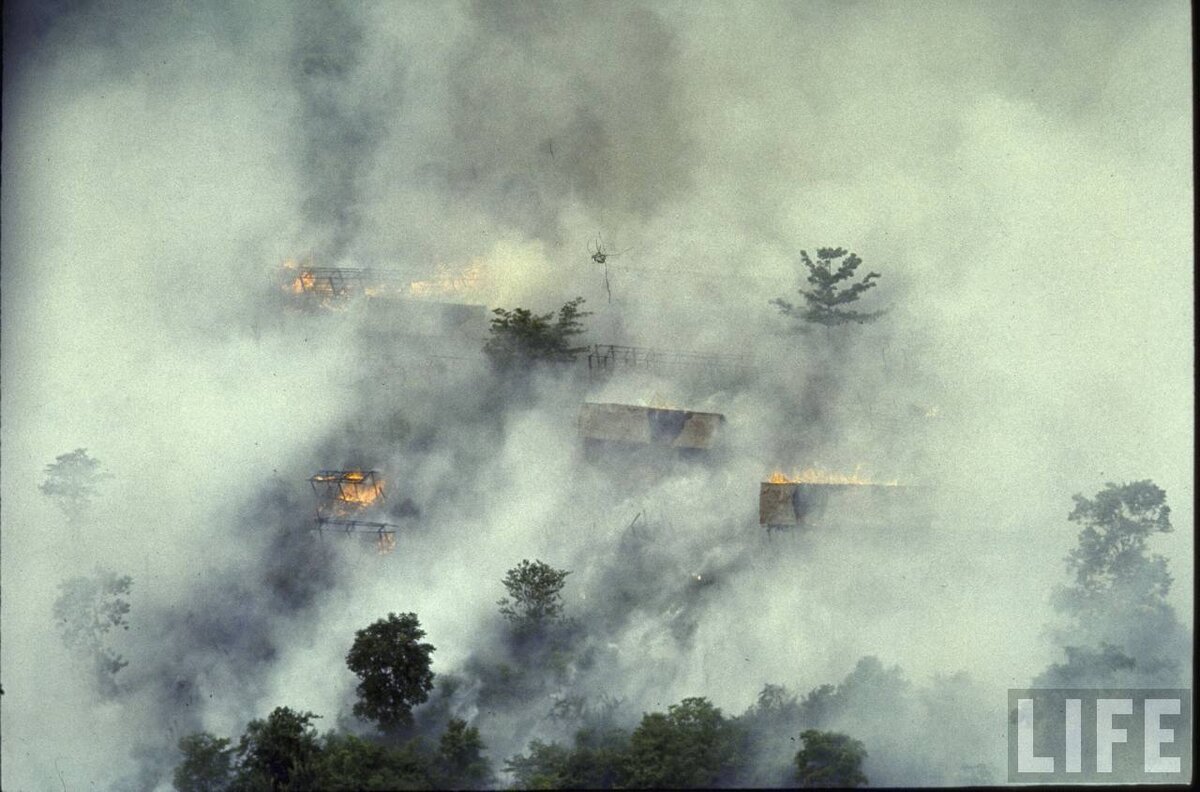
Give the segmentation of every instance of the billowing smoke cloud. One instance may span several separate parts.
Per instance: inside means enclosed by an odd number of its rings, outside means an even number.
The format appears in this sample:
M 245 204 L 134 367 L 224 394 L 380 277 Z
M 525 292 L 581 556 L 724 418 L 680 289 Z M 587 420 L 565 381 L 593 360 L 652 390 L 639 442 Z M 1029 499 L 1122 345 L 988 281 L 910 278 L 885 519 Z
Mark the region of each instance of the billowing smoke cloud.
M 3 192 L 3 784 L 6 789 L 96 785 L 152 789 L 168 783 L 177 737 L 200 728 L 229 736 L 281 704 L 349 722 L 354 682 L 343 661 L 355 631 L 390 611 L 416 611 L 436 648 L 435 672 L 462 682 L 439 706 L 478 724 L 494 760 L 570 732 L 549 710 L 567 695 L 612 704 L 621 723 L 697 694 L 738 715 L 772 682 L 799 694 L 829 683 L 842 686 L 821 728 L 840 728 L 867 742 L 873 782 L 948 783 L 1001 778 L 1005 693 L 1068 658 L 1047 632 L 1050 594 L 1078 528 L 1065 522 L 1072 493 L 1093 494 L 1106 481 L 1151 478 L 1168 492 L 1176 530 L 1154 548 L 1171 558 L 1176 612 L 1190 630 L 1193 575 L 1189 261 L 1193 258 L 1187 10 L 1181 3 L 896 6 L 809 2 L 728 7 L 723 4 L 206 4 L 6 4 Z M 480 354 L 485 312 L 456 330 L 413 329 L 402 303 L 355 303 L 338 310 L 296 311 L 281 297 L 276 269 L 285 258 L 309 256 L 317 266 L 381 267 L 451 287 L 431 299 L 546 311 L 584 295 L 590 341 L 741 356 L 746 368 L 670 367 L 606 379 L 539 377 L 521 398 L 506 398 Z M 823 528 L 768 538 L 757 524 L 755 492 L 767 473 L 813 465 L 916 484 L 928 520 L 873 528 L 832 516 Z M 647 464 L 636 475 L 582 459 L 575 423 L 580 401 L 663 402 L 725 414 L 724 445 L 707 461 Z M 498 665 L 520 661 L 495 611 L 504 571 L 526 557 L 569 569 L 566 610 L 581 626 L 580 655 L 518 701 L 499 698 Z M 800 287 L 799 248 L 847 245 L 884 276 L 864 300 L 889 312 L 840 348 L 819 333 L 798 336 L 768 302 Z M 101 698 L 53 630 L 57 584 L 101 565 L 134 578 L 119 695 Z M 339 536 L 311 537 L 313 471 L 362 465 L 384 472 L 390 507 L 409 499 L 420 509 L 387 557 Z M 82 445 L 108 470 L 88 526 L 71 531 L 37 487 L 47 461 Z M 955 738 L 942 756 L 906 741 L 863 711 L 885 711 Z M 764 766 L 788 756 L 764 743 Z M 603 239 L 608 268 L 589 257 Z

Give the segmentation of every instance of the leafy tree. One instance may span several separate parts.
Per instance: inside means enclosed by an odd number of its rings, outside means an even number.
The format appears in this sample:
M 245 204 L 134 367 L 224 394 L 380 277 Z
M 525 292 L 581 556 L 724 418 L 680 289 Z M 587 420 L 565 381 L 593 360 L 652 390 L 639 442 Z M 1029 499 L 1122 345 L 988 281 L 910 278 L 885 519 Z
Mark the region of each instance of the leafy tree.
M 738 786 L 769 787 L 791 786 L 795 772 L 792 763 L 796 749 L 795 736 L 803 727 L 800 704 L 796 696 L 782 685 L 766 684 L 751 707 L 737 721 L 745 733 L 754 758 L 747 763 L 746 773 L 738 779 Z
M 1094 604 L 1100 602 L 1103 608 L 1115 596 L 1151 607 L 1158 605 L 1168 594 L 1172 580 L 1166 568 L 1166 560 L 1162 555 L 1146 556 L 1146 542 L 1153 534 L 1171 532 L 1170 509 L 1165 503 L 1166 493 L 1148 480 L 1118 485 L 1110 483 L 1091 500 L 1075 494 L 1075 507 L 1068 516 L 1069 521 L 1083 524 L 1078 546 L 1070 552 L 1066 560 L 1068 569 L 1075 577 L 1074 588 L 1069 591 L 1066 601 L 1072 609 L 1085 612 Z
M 1151 536 L 1173 531 L 1165 492 L 1148 480 L 1119 484 L 1109 483 L 1092 499 L 1074 495 L 1075 505 L 1067 520 L 1082 525 L 1077 546 L 1065 558 L 1067 569 L 1073 580 L 1055 591 L 1053 600 L 1055 607 L 1069 619 L 1069 626 L 1056 632 L 1060 642 L 1072 649 L 1066 666 L 1056 668 L 1059 676 L 1075 668 L 1089 678 L 1106 665 L 1114 672 L 1119 670 L 1111 660 L 1119 654 L 1133 659 L 1137 666 L 1161 681 L 1161 672 L 1180 655 L 1185 638 L 1172 606 L 1167 601 L 1172 582 L 1165 557 L 1147 552 Z
M 878 273 L 870 272 L 858 282 L 842 283 L 853 278 L 862 261 L 856 254 L 852 253 L 843 261 L 837 264 L 849 252 L 841 248 L 818 248 L 816 263 L 811 259 L 805 250 L 801 251 L 802 262 L 808 271 L 807 281 L 813 288 L 798 290 L 805 302 L 803 306 L 797 306 L 781 298 L 770 301 L 779 308 L 784 315 L 804 321 L 829 327 L 853 322 L 860 324 L 875 321 L 884 311 L 860 312 L 844 307 L 859 300 L 863 293 L 876 286 L 875 280 L 882 276 Z
M 744 734 L 735 722 L 725 719 L 719 710 L 704 698 L 686 698 L 679 704 L 670 706 L 667 713 L 647 713 L 631 736 L 626 768 L 626 785 L 636 788 L 702 788 L 725 784 L 743 768 Z
M 317 788 L 331 792 L 350 792 L 354 790 L 432 789 L 430 760 L 413 744 L 397 747 L 383 745 L 354 735 L 329 732 L 322 740 L 321 750 L 315 766 Z
M 78 448 L 71 452 L 57 456 L 55 462 L 45 466 L 46 479 L 38 488 L 62 510 L 71 526 L 77 526 L 82 523 L 90 509 L 92 498 L 96 495 L 98 483 L 112 477 L 101 470 L 101 462 L 89 456 L 85 448 Z
M 506 769 L 514 775 L 514 787 L 524 789 L 604 789 L 619 788 L 626 785 L 626 766 L 628 762 L 629 733 L 620 729 L 609 728 L 596 730 L 586 729 L 577 732 L 573 749 L 555 743 L 547 744 L 536 740 L 530 743 L 528 756 L 518 755 L 506 761 Z
M 518 566 L 507 571 L 503 583 L 510 596 L 498 601 L 501 614 L 520 631 L 535 631 L 561 618 L 563 609 L 561 592 L 565 585 L 565 579 L 571 572 L 556 569 L 539 560 L 532 562 L 523 559 Z
M 572 346 L 572 340 L 586 331 L 581 320 L 591 314 L 580 309 L 585 299 L 578 297 L 563 305 L 558 312 L 538 315 L 525 308 L 506 309 L 498 308 L 493 310 L 494 317 L 491 321 L 490 336 L 483 350 L 498 368 L 508 369 L 533 363 L 548 362 L 552 363 L 571 362 L 587 347 Z
M 53 615 L 65 644 L 77 656 L 93 665 L 97 684 L 103 693 L 110 696 L 116 692 L 115 675 L 129 663 L 107 644 L 107 634 L 116 628 L 128 631 L 129 625 L 126 617 L 132 607 L 127 599 L 132 585 L 131 576 L 120 576 L 108 569 L 98 569 L 93 576 L 70 578 L 59 585 L 60 593 L 53 606 Z
M 392 732 L 412 721 L 412 707 L 427 700 L 434 676 L 430 668 L 433 645 L 420 642 L 426 634 L 421 628 L 416 615 L 412 613 L 399 615 L 391 614 L 358 632 L 346 659 L 348 666 L 361 680 L 357 688 L 359 700 L 353 707 L 354 715 L 376 721 L 385 732 Z
M 532 790 L 563 789 L 580 788 L 568 782 L 568 766 L 572 753 L 571 749 L 556 743 L 544 743 L 535 739 L 529 744 L 528 756 L 520 754 L 505 761 L 505 768 L 514 778 L 514 788 Z
M 806 693 L 800 705 L 801 717 L 805 723 L 820 724 L 827 722 L 842 703 L 835 685 L 823 684 Z M 866 658 L 859 660 L 860 665 Z
M 867 753 L 862 743 L 844 734 L 809 729 L 802 733 L 803 748 L 797 752 L 795 759 L 797 770 L 796 778 L 802 787 L 813 788 L 849 788 L 868 784 L 868 779 L 860 768 Z
M 233 768 L 233 751 L 228 738 L 218 738 L 206 732 L 201 732 L 182 737 L 177 744 L 185 759 L 176 767 L 173 776 L 173 786 L 180 792 L 222 792 L 228 789 L 232 780 Z
M 491 765 L 482 754 L 484 746 L 477 729 L 469 726 L 462 719 L 451 719 L 440 739 L 435 761 L 436 784 L 439 788 L 470 789 L 486 788 L 493 780 Z
M 236 790 L 305 790 L 317 788 L 316 766 L 320 751 L 316 731 L 310 722 L 317 716 L 309 712 L 297 712 L 285 707 L 278 707 L 264 720 L 254 720 L 249 723 L 239 742 L 237 752 L 239 761 L 234 786 Z

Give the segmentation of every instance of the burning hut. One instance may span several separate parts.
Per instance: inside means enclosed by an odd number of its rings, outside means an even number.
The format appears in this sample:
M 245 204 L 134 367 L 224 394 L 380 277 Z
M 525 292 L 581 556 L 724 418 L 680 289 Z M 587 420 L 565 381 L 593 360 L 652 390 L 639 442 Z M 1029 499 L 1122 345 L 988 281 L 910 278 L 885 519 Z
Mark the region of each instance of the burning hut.
M 377 547 L 381 554 L 389 553 L 394 548 L 397 525 L 382 521 L 363 519 L 364 513 L 382 505 L 384 498 L 382 481 L 374 470 L 356 470 L 322 470 L 310 477 L 310 484 L 317 497 L 315 528 L 319 533 L 325 530 L 337 530 L 347 535 L 366 534 L 375 538 Z
M 318 500 L 317 507 L 318 515 L 342 516 L 358 512 L 384 499 L 382 483 L 375 470 L 353 470 L 322 470 L 310 477 L 310 484 Z
M 588 453 L 611 447 L 629 449 L 654 448 L 671 449 L 685 455 L 708 452 L 716 443 L 720 427 L 726 420 L 722 414 L 611 403 L 583 403 L 579 420 L 579 432 Z
M 359 327 L 361 342 L 357 347 L 358 353 L 370 357 L 373 363 L 393 363 L 400 358 L 431 358 L 446 359 L 478 354 L 480 337 L 486 333 L 489 319 L 486 305 L 455 301 L 474 292 L 481 276 L 480 267 L 474 266 L 457 275 L 444 273 L 432 280 L 412 281 L 404 272 L 384 269 L 333 267 L 320 267 L 288 261 L 282 267 L 283 291 L 305 310 L 331 309 L 346 310 L 353 304 L 355 313 L 368 318 Z

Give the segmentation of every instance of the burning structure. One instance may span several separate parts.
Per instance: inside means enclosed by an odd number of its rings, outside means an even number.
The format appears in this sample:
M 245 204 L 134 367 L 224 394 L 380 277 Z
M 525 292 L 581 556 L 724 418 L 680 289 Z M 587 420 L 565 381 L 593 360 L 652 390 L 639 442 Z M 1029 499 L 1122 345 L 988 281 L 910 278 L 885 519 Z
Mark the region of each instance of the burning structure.
M 324 303 L 360 295 L 368 297 L 413 297 L 418 298 L 460 296 L 477 288 L 484 277 L 482 264 L 474 263 L 461 272 L 454 272 L 444 266 L 439 267 L 435 276 L 425 280 L 411 280 L 404 272 L 388 269 L 341 267 L 315 267 L 309 261 L 302 264 L 289 260 L 283 264 L 284 289 L 294 295 L 312 298 Z
M 579 421 L 579 434 L 583 441 L 586 453 L 591 454 L 606 448 L 640 449 L 645 448 L 672 449 L 687 456 L 707 452 L 715 445 L 720 427 L 726 420 L 722 414 L 621 404 L 588 402 L 582 405 Z
M 360 294 L 373 295 L 400 290 L 406 282 L 396 271 L 362 268 L 352 268 L 296 266 L 284 265 L 290 277 L 289 289 L 295 295 L 320 299 L 343 298 Z
M 851 474 L 837 474 L 811 467 L 790 477 L 777 471 L 759 486 L 759 524 L 770 530 L 814 525 L 815 521 L 829 515 L 831 519 L 884 527 L 901 517 L 912 518 L 906 510 L 912 500 L 913 488 L 894 481 L 876 482 L 861 476 L 858 470 Z
M 315 523 L 317 532 L 322 532 L 326 529 L 336 529 L 347 535 L 365 533 L 375 536 L 378 550 L 382 555 L 391 552 L 396 543 L 395 537 L 397 525 L 387 522 L 359 519 L 363 513 L 381 505 L 384 500 L 382 481 L 374 470 L 356 470 L 322 470 L 310 477 L 309 482 L 317 498 Z
M 384 498 L 382 483 L 375 470 L 322 470 L 310 477 L 309 482 L 318 499 L 317 508 L 318 516 L 343 516 L 363 510 Z
M 452 301 L 477 287 L 481 277 L 480 265 L 473 265 L 457 275 L 440 267 L 436 278 L 412 281 L 406 273 L 387 269 L 312 266 L 310 262 L 287 261 L 281 269 L 282 289 L 295 305 L 305 310 L 347 310 L 351 304 L 368 318 L 359 331 L 362 341 L 360 353 L 369 355 L 375 363 L 393 363 L 402 358 L 452 358 L 478 352 L 479 339 L 486 333 L 489 319 L 486 305 Z

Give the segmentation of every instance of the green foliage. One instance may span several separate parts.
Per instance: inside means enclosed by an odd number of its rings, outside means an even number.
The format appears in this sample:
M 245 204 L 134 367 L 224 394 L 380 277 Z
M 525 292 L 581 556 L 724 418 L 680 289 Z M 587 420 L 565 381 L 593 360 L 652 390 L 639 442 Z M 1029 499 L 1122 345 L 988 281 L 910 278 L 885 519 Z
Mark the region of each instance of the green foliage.
M 238 744 L 238 765 L 234 786 L 235 790 L 287 790 L 291 791 L 317 789 L 317 759 L 320 752 L 316 731 L 310 722 L 317 716 L 309 712 L 297 712 L 285 707 L 278 707 L 264 720 L 254 720 L 249 723 Z
M 45 467 L 47 478 L 38 488 L 47 496 L 52 499 L 64 513 L 70 525 L 76 526 L 82 523 L 88 512 L 98 483 L 112 477 L 101 470 L 101 462 L 89 456 L 85 448 L 79 448 L 69 453 L 58 456 L 54 462 Z
M 702 788 L 725 784 L 740 771 L 743 765 L 744 735 L 736 722 L 725 719 L 719 710 L 704 698 L 687 698 L 677 705 L 670 706 L 667 713 L 646 714 L 631 736 L 626 768 L 628 786 L 636 788 Z
M 420 790 L 440 788 L 467 788 L 473 785 L 434 766 L 443 759 L 425 754 L 417 740 L 401 746 L 384 744 L 351 734 L 331 732 L 318 739 L 310 721 L 317 716 L 279 707 L 265 720 L 252 721 L 241 738 L 236 761 L 228 740 L 203 733 L 187 736 L 178 743 L 185 759 L 174 771 L 174 786 L 182 792 L 255 792 L 273 790 L 328 790 L 334 792 L 357 790 Z M 467 779 L 479 778 L 481 772 L 467 763 Z M 486 780 L 490 780 L 490 771 L 485 762 Z
M 477 789 L 489 787 L 494 778 L 490 763 L 483 756 L 484 745 L 476 728 L 468 726 L 462 719 L 451 719 L 440 739 L 435 760 L 435 777 L 438 788 Z
M 578 297 L 563 305 L 558 312 L 538 315 L 525 308 L 505 309 L 498 308 L 493 310 L 494 317 L 491 321 L 490 336 L 483 351 L 499 369 L 506 370 L 526 366 L 532 363 L 555 363 L 572 362 L 586 347 L 572 346 L 572 340 L 586 331 L 581 320 L 591 314 L 580 309 L 585 299 Z
M 432 788 L 430 760 L 413 744 L 400 747 L 383 745 L 351 734 L 340 734 L 331 732 L 323 738 L 320 752 L 315 762 L 317 788 L 331 792 L 350 792 L 354 790 L 414 790 Z
M 574 747 L 570 748 L 554 743 L 547 744 L 536 740 L 530 744 L 528 756 L 518 755 L 506 761 L 506 769 L 514 775 L 514 787 L 522 789 L 608 789 L 626 787 L 626 765 L 628 761 L 629 733 L 621 729 L 610 728 L 597 730 L 581 730 L 576 734 Z
M 745 735 L 736 720 L 727 719 L 705 698 L 690 698 L 668 708 L 668 713 L 647 713 L 633 733 L 615 727 L 585 728 L 576 733 L 573 747 L 538 741 L 531 742 L 527 754 L 513 757 L 506 762 L 506 769 L 513 774 L 515 787 L 525 789 L 686 788 L 701 788 L 727 785 L 737 779 L 744 766 Z
M 173 786 L 180 792 L 221 792 L 229 788 L 233 771 L 233 751 L 228 738 L 218 738 L 206 732 L 185 736 L 179 740 L 178 746 L 185 758 L 176 768 L 173 775 Z
M 130 627 L 126 618 L 132 607 L 127 599 L 132 585 L 131 576 L 119 576 L 110 570 L 98 569 L 92 577 L 74 577 L 59 584 L 60 594 L 53 606 L 53 616 L 66 646 L 80 659 L 93 665 L 97 684 L 103 693 L 110 695 L 116 692 L 115 675 L 129 663 L 108 645 L 106 635 L 117 628 L 127 631 Z
M 412 613 L 397 615 L 392 613 L 358 632 L 346 659 L 347 665 L 361 680 L 357 688 L 359 700 L 352 709 L 357 716 L 377 722 L 386 733 L 412 722 L 412 707 L 425 701 L 432 686 L 431 655 L 436 647 L 420 641 L 426 634 L 420 627 L 417 616 Z
M 861 742 L 843 734 L 809 729 L 802 733 L 803 748 L 797 752 L 795 759 L 797 770 L 796 779 L 802 787 L 813 788 L 849 788 L 868 784 L 868 779 L 860 768 L 867 753 Z
M 507 571 L 503 582 L 509 596 L 498 601 L 501 614 L 521 632 L 534 632 L 562 618 L 563 610 L 561 592 L 565 585 L 565 579 L 571 572 L 556 569 L 539 560 L 532 562 L 523 559 L 518 566 Z
M 808 290 L 800 289 L 799 293 L 804 297 L 805 306 L 799 307 L 780 298 L 770 301 L 786 315 L 810 323 L 823 325 L 827 327 L 846 324 L 852 322 L 860 324 L 875 321 L 884 311 L 863 313 L 842 307 L 858 301 L 863 293 L 876 286 L 875 280 L 882 276 L 878 273 L 870 272 L 859 281 L 846 284 L 842 283 L 853 278 L 862 261 L 857 255 L 852 253 L 834 269 L 834 263 L 846 256 L 848 251 L 841 248 L 819 248 L 817 252 L 817 262 L 812 261 L 806 251 L 801 251 L 802 262 L 808 271 L 807 282 L 813 287 Z
M 572 754 L 572 750 L 556 743 L 544 743 L 535 739 L 529 746 L 528 755 L 517 755 L 505 761 L 505 769 L 514 776 L 513 788 L 533 790 L 584 788 L 567 782 L 568 772 L 567 768 Z

